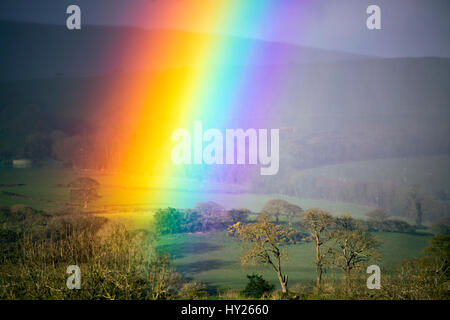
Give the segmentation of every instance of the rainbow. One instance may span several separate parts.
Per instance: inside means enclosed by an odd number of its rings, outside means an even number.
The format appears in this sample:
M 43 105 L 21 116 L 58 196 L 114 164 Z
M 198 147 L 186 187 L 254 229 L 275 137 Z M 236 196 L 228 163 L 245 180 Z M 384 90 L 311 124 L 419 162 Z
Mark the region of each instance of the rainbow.
M 210 176 L 216 168 L 199 168 L 195 166 L 181 168 L 172 164 L 170 156 L 174 143 L 170 138 L 173 131 L 178 128 L 191 128 L 194 121 L 199 119 L 207 128 L 269 128 L 271 116 L 276 112 L 276 94 L 283 85 L 283 74 L 289 66 L 272 68 L 274 61 L 289 59 L 291 52 L 280 46 L 275 50 L 258 42 L 228 36 L 185 32 L 172 32 L 161 29 L 137 46 L 133 39 L 120 39 L 116 55 L 125 63 L 138 60 L 152 61 L 152 70 L 143 70 L 122 76 L 116 83 L 111 84 L 103 99 L 99 117 L 104 138 L 114 151 L 109 164 L 122 173 L 118 179 L 117 185 L 145 187 L 162 190 L 183 188 L 176 177 L 182 172 L 198 170 L 202 176 L 199 186 L 207 189 Z M 169 27 L 174 20 L 179 25 L 188 24 L 192 29 L 205 30 L 218 30 L 223 34 L 244 34 L 248 31 L 259 34 L 261 38 L 270 38 L 280 32 L 287 31 L 301 33 L 301 22 L 297 21 L 310 1 L 281 2 L 266 0 L 201 1 L 148 1 L 127 13 L 136 17 L 136 21 L 156 19 Z M 159 203 L 169 203 L 176 200 L 169 193 L 148 191 L 147 202 L 157 199 Z

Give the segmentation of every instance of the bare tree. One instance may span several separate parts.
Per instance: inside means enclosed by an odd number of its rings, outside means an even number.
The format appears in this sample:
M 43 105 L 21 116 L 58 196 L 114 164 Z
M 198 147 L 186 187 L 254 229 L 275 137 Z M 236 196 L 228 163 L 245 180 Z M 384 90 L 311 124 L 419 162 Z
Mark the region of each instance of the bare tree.
M 271 222 L 266 214 L 261 214 L 258 218 L 257 222 L 243 225 L 239 222 L 232 226 L 234 233 L 243 241 L 249 244 L 250 246 L 246 252 L 241 256 L 241 263 L 245 265 L 251 262 L 256 263 L 269 265 L 276 273 L 283 293 L 287 293 L 288 276 L 282 272 L 282 260 L 287 257 L 287 253 L 280 247 L 285 243 L 289 243 L 291 238 L 290 231 L 282 227 Z
M 97 192 L 100 185 L 98 181 L 88 177 L 81 177 L 76 179 L 67 185 L 70 189 L 70 197 L 71 201 L 79 201 L 83 203 L 83 208 L 87 208 L 89 203 L 100 198 Z
M 275 217 L 275 223 L 278 224 L 279 222 L 279 216 L 284 215 L 288 217 L 289 225 L 291 225 L 293 218 L 297 216 L 299 217 L 303 212 L 302 208 L 294 204 L 292 204 L 285 200 L 279 199 L 272 199 L 268 200 L 261 211 L 267 215 Z
M 204 202 L 197 203 L 193 210 L 198 212 L 201 215 L 202 231 L 206 231 L 211 228 L 216 224 L 222 222 L 226 219 L 226 214 L 227 212 L 225 208 L 218 204 L 212 201 Z
M 361 268 L 369 261 L 381 258 L 381 254 L 377 251 L 381 244 L 381 242 L 372 234 L 367 232 L 364 224 L 354 219 L 349 214 L 344 214 L 336 219 L 336 227 L 331 238 L 334 243 L 333 259 L 333 263 L 343 271 L 347 285 L 349 289 L 351 270 Z
M 317 273 L 317 277 L 316 284 L 319 289 L 321 285 L 323 271 L 327 261 L 326 259 L 331 252 L 331 246 L 328 245 L 331 235 L 331 229 L 334 224 L 334 221 L 330 213 L 316 208 L 306 210 L 304 217 L 304 227 L 309 231 L 310 235 L 308 238 L 314 242 L 316 253 L 315 261 Z

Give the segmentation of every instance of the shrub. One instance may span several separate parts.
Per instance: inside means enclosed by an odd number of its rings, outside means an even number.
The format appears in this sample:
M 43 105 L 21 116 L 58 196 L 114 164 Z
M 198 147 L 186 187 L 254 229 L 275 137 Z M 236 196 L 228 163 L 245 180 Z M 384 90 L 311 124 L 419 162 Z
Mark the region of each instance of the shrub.
M 369 221 L 379 222 L 383 222 L 389 219 L 390 215 L 389 214 L 385 209 L 379 208 L 378 208 L 366 214 L 366 217 L 367 215 Z
M 106 223 L 107 219 L 103 217 L 92 216 L 88 215 L 65 215 L 52 217 L 49 221 L 46 229 L 47 231 L 47 237 L 51 237 L 55 239 L 62 239 L 67 237 L 75 233 L 86 236 L 91 236 L 96 234 L 105 223 Z
M 166 234 L 179 233 L 183 231 L 184 225 L 184 220 L 183 213 L 179 210 L 172 208 L 168 208 L 162 209 L 157 210 L 154 216 L 154 227 L 157 233 Z
M 315 286 L 315 282 L 305 280 L 301 282 L 298 282 L 290 286 L 290 293 L 294 295 L 292 296 L 296 299 L 305 299 L 308 295 L 313 293 Z
M 175 297 L 183 283 L 180 274 L 173 269 L 171 260 L 168 255 L 157 253 L 149 247 L 149 241 L 139 233 L 128 232 L 125 226 L 118 224 L 111 228 L 108 233 L 100 237 L 96 231 L 101 226 L 103 218 L 100 219 L 86 215 L 62 216 L 53 217 L 48 226 L 40 235 L 26 234 L 19 240 L 14 233 L 3 230 L 0 235 L 1 244 L 0 271 L 0 299 L 164 299 Z M 67 277 L 66 269 L 69 264 L 77 264 L 82 270 L 82 290 L 68 290 L 65 286 Z M 7 247 L 3 244 L 6 238 L 17 241 L 17 247 Z M 66 232 L 54 233 L 61 228 Z
M 240 290 L 234 289 L 227 285 L 223 286 L 222 286 L 217 289 L 217 296 L 220 298 L 228 300 L 238 300 L 242 298 Z
M 24 220 L 28 217 L 33 216 L 36 212 L 37 211 L 28 206 L 20 204 L 17 204 L 11 207 L 11 217 L 16 221 L 20 221 Z
M 100 185 L 100 183 L 94 179 L 87 177 L 80 177 L 67 184 L 67 187 L 72 188 L 80 189 L 93 188 L 98 188 Z
M 218 204 L 212 201 L 207 201 L 209 202 L 201 202 L 196 204 L 194 208 L 194 209 L 202 215 L 214 215 L 216 216 L 225 214 L 226 212 L 225 208 Z
M 0 223 L 6 222 L 9 219 L 11 215 L 11 211 L 9 207 L 8 206 L 0 205 Z
M 450 234 L 450 218 L 442 218 L 437 220 L 432 224 L 431 229 L 431 231 L 436 235 L 446 235 Z
M 183 219 L 184 219 L 182 228 L 184 232 L 196 232 L 201 231 L 202 227 L 201 218 L 200 214 L 196 211 L 191 209 L 184 210 L 184 214 Z
M 182 299 L 190 299 L 188 300 L 204 298 L 208 295 L 206 291 L 205 292 L 206 285 L 203 284 L 195 281 L 191 282 L 189 282 L 184 284 L 181 289 L 179 293 L 179 297 Z
M 415 227 L 402 220 L 392 219 L 394 220 L 376 221 L 371 220 L 367 221 L 367 226 L 369 231 L 384 232 L 391 232 L 410 233 L 415 232 Z
M 175 297 L 177 292 L 181 289 L 183 282 L 182 276 L 174 270 L 173 262 L 169 254 L 162 252 L 157 252 L 155 251 L 148 262 L 147 279 L 149 286 L 146 291 L 144 297 L 157 300 L 168 299 Z
M 212 201 L 207 202 L 203 202 L 197 203 L 195 207 L 194 206 L 194 211 L 198 212 L 201 217 L 201 231 L 207 231 L 217 229 L 225 229 L 227 226 L 226 219 L 227 221 L 227 212 L 224 207 Z
M 246 287 L 242 290 L 242 294 L 248 297 L 256 298 L 260 298 L 264 295 L 263 294 L 272 292 L 274 289 L 274 285 L 271 284 L 267 281 L 261 276 L 255 273 L 251 275 L 247 275 L 248 281 Z
M 232 209 L 228 211 L 228 218 L 232 224 L 234 224 L 238 222 L 244 223 L 247 222 L 248 217 L 250 214 L 251 213 L 250 210 L 243 208 L 241 209 Z
M 400 220 L 388 220 L 388 225 L 392 226 L 391 227 L 391 231 L 394 232 L 410 233 L 415 232 L 415 227 L 411 225 L 404 221 Z

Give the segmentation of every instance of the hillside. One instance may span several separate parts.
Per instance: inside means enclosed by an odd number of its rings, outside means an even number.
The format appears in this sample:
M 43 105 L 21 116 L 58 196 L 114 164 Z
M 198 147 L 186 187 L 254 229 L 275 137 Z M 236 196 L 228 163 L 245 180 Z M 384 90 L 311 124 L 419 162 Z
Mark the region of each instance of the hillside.
M 290 157 L 297 152 L 291 149 L 291 145 L 302 146 L 301 152 L 307 158 L 296 164 L 302 168 L 323 164 L 380 157 L 447 153 L 450 149 L 450 128 L 448 124 L 450 113 L 448 106 L 450 99 L 450 59 L 432 58 L 367 59 L 362 61 L 339 61 L 293 65 L 289 69 L 279 66 L 234 66 L 236 72 L 248 72 L 256 75 L 254 82 L 263 82 L 272 74 L 283 71 L 285 75 L 283 85 L 271 92 L 272 99 L 260 99 L 260 109 L 274 111 L 253 114 L 253 122 L 270 123 L 270 127 L 297 128 L 284 138 L 291 152 L 285 155 Z M 102 118 L 102 107 L 112 108 L 123 100 L 124 91 L 120 89 L 122 84 L 132 81 L 138 74 L 130 73 L 119 73 L 105 76 L 87 77 L 57 77 L 32 80 L 0 81 L 0 126 L 4 140 L 9 141 L 36 131 L 61 130 L 71 134 L 97 123 L 95 116 Z M 167 79 L 196 72 L 196 68 L 155 71 L 138 76 L 157 77 L 163 74 Z M 249 107 L 245 99 L 236 102 L 242 110 Z M 247 125 L 239 118 L 235 118 L 236 125 Z
M 357 127 L 364 128 L 369 124 L 381 127 L 396 127 L 403 121 L 408 128 L 412 123 L 419 121 L 422 127 L 429 121 L 434 126 L 445 126 L 449 116 L 448 101 L 450 101 L 450 59 L 434 58 L 399 58 L 397 59 L 369 59 L 362 61 L 348 61 L 328 62 L 294 65 L 285 72 L 285 79 L 282 86 L 275 91 L 274 98 L 263 103 L 272 105 L 277 112 L 270 115 L 271 125 L 298 127 L 308 131 L 334 130 L 341 124 L 349 124 L 353 119 L 358 121 Z M 92 112 L 107 96 L 109 102 L 120 95 L 120 90 L 114 91 L 109 90 L 115 85 L 125 83 L 137 75 L 130 73 L 120 73 L 105 76 L 89 77 L 52 77 L 43 79 L 0 82 L 0 110 L 10 103 L 37 104 L 49 111 L 71 116 L 83 116 L 87 112 Z M 264 82 L 267 77 L 280 71 L 282 67 L 249 66 L 233 67 L 239 73 L 246 72 L 260 76 L 254 80 Z M 165 74 L 194 73 L 197 69 L 167 69 Z M 157 76 L 163 71 L 152 71 L 147 77 Z M 263 119 L 264 115 L 257 115 Z
M 149 70 L 198 66 L 202 61 L 196 61 L 196 53 L 189 49 L 203 47 L 212 43 L 218 43 L 232 49 L 237 55 L 250 49 L 271 58 L 242 62 L 246 64 L 269 65 L 283 65 L 295 63 L 361 59 L 361 56 L 341 52 L 298 46 L 290 44 L 243 38 L 194 33 L 172 30 L 149 30 L 130 27 L 85 26 L 81 31 L 68 31 L 65 25 L 46 25 L 0 21 L 0 45 L 2 49 L 0 65 L 0 80 L 24 79 L 50 77 L 59 74 L 72 77 L 102 75 L 120 72 L 150 71 Z M 166 50 L 177 53 L 156 61 L 149 58 L 155 51 Z M 221 64 L 230 62 L 212 59 L 211 64 Z M 232 64 L 240 63 L 233 59 Z

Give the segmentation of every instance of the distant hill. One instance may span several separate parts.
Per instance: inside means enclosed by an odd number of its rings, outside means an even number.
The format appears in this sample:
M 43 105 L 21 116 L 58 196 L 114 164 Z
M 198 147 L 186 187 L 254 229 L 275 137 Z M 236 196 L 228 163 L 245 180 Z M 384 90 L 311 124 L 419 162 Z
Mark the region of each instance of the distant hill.
M 303 157 L 302 161 L 294 160 L 299 167 L 353 160 L 420 154 L 440 154 L 450 152 L 450 59 L 434 58 L 400 58 L 396 59 L 371 59 L 352 61 L 338 61 L 292 65 L 284 75 L 282 87 L 272 89 L 274 93 L 272 99 L 259 99 L 259 107 L 272 112 L 254 112 L 252 121 L 259 122 L 288 130 L 296 128 L 290 135 L 289 146 L 302 146 L 298 151 Z M 10 144 L 18 139 L 18 134 L 24 137 L 28 134 L 37 131 L 61 130 L 71 134 L 83 128 L 92 128 L 97 122 L 95 116 L 105 117 L 100 108 L 107 106 L 111 108 L 120 107 L 124 92 L 120 91 L 120 84 L 125 84 L 137 75 L 131 73 L 121 73 L 106 76 L 86 77 L 58 77 L 42 79 L 0 82 L 0 126 L 3 144 Z M 280 72 L 282 66 L 235 66 L 237 72 L 249 72 L 260 75 L 253 80 L 264 82 L 272 75 Z M 155 70 L 144 76 L 154 76 L 190 72 L 196 72 L 195 69 L 169 69 L 162 71 Z M 248 101 L 237 101 L 239 109 L 249 108 Z M 236 125 L 246 126 L 242 119 L 236 118 Z M 297 153 L 287 152 L 290 156 Z
M 250 46 L 266 53 L 275 52 L 270 60 L 246 61 L 246 64 L 229 66 L 231 73 L 252 75 L 250 99 L 258 98 L 258 105 L 249 105 L 254 100 L 239 99 L 233 107 L 237 111 L 251 107 L 253 124 L 261 123 L 280 128 L 289 133 L 289 146 L 298 146 L 302 161 L 297 160 L 296 152 L 287 152 L 296 167 L 303 168 L 314 165 L 384 157 L 393 157 L 450 153 L 450 59 L 429 57 L 388 59 L 364 57 L 343 53 L 249 39 L 222 37 L 238 48 Z M 60 130 L 70 134 L 87 131 L 98 123 L 96 116 L 105 119 L 104 108 L 123 107 L 124 95 L 132 94 L 121 89 L 124 84 L 132 83 L 137 75 L 171 80 L 184 77 L 190 79 L 190 73 L 199 72 L 191 54 L 180 49 L 178 57 L 163 59 L 164 64 L 156 64 L 145 56 L 170 37 L 173 46 L 181 46 L 186 41 L 204 42 L 220 38 L 219 36 L 164 30 L 147 30 L 132 28 L 87 26 L 80 32 L 71 32 L 61 26 L 0 22 L 0 79 L 0 149 L 4 146 L 18 145 L 28 134 L 38 131 Z M 268 79 L 281 74 L 278 84 L 275 88 Z M 126 53 L 113 51 L 125 40 L 128 45 L 122 48 Z M 224 71 L 223 67 L 215 72 L 216 65 L 210 65 L 211 75 Z M 243 120 L 236 115 L 235 124 L 244 126 Z M 255 112 L 256 106 L 265 112 Z M 125 55 L 129 60 L 121 61 Z
M 271 59 L 257 59 L 257 61 L 245 61 L 244 64 L 272 65 L 360 59 L 365 57 L 347 53 L 299 46 L 290 44 L 243 38 L 204 34 L 170 30 L 149 30 L 130 27 L 85 26 L 79 31 L 69 31 L 65 25 L 46 25 L 27 23 L 0 21 L 0 46 L 1 50 L 0 71 L 0 80 L 27 79 L 45 77 L 52 77 L 57 74 L 71 77 L 78 76 L 89 76 L 110 74 L 116 72 L 131 72 L 183 67 L 194 67 L 200 63 L 195 61 L 194 53 L 190 51 L 186 43 L 196 43 L 200 46 L 208 43 L 229 44 L 234 48 L 243 52 L 250 48 L 256 52 L 261 53 Z M 155 51 L 164 51 L 164 47 L 169 48 L 171 52 L 177 52 L 171 57 L 165 57 L 159 61 L 153 61 L 148 57 Z M 212 65 L 219 62 L 211 60 Z
M 365 130 L 372 127 L 402 130 L 427 126 L 447 128 L 450 117 L 450 59 L 440 58 L 398 58 L 394 59 L 370 59 L 351 61 L 338 61 L 292 65 L 284 72 L 282 86 L 273 89 L 272 99 L 259 99 L 261 110 L 274 110 L 270 113 L 258 113 L 254 115 L 255 119 L 268 120 L 272 126 L 295 127 L 308 131 L 314 131 L 352 129 Z M 54 112 L 68 117 L 85 118 L 108 101 L 119 100 L 120 90 L 110 90 L 121 83 L 126 83 L 136 75 L 132 73 L 119 73 L 105 76 L 85 77 L 55 77 L 43 79 L 0 82 L 0 109 L 12 104 L 38 105 L 48 112 Z M 282 66 L 239 66 L 234 67 L 238 73 L 250 73 L 258 75 L 253 81 L 264 83 L 273 74 L 280 73 Z M 187 72 L 195 72 L 195 69 L 169 69 L 162 71 L 155 70 L 151 72 L 156 76 L 161 72 L 165 74 Z M 248 101 L 237 101 L 242 109 L 248 108 Z M 259 87 L 258 83 L 254 83 L 255 87 Z

